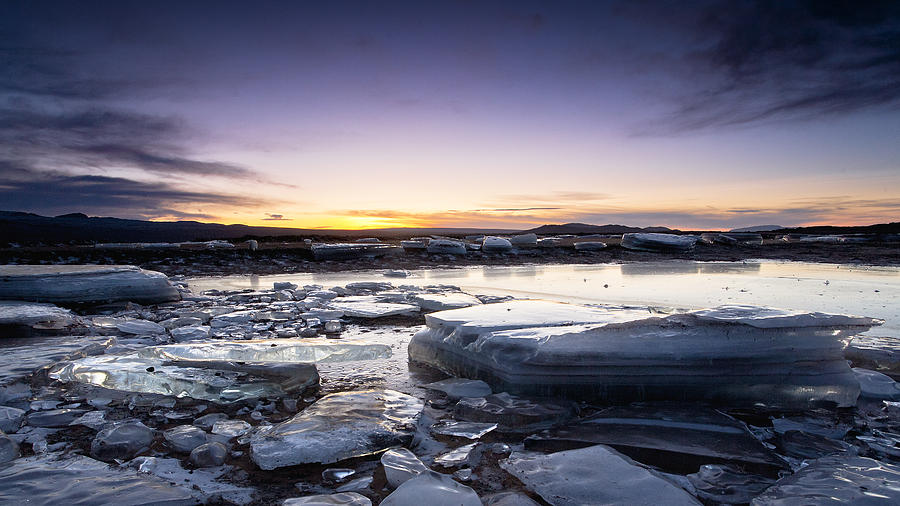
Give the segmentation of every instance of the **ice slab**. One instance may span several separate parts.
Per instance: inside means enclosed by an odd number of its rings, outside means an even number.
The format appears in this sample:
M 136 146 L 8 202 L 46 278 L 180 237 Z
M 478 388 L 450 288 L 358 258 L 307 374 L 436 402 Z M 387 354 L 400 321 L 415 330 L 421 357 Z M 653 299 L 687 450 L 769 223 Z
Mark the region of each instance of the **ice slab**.
M 623 235 L 621 245 L 625 248 L 640 251 L 660 252 L 671 251 L 679 252 L 693 250 L 697 241 L 697 237 L 670 234 L 654 233 L 629 233 Z
M 492 393 L 490 386 L 485 382 L 478 380 L 470 380 L 462 378 L 450 378 L 448 379 L 422 385 L 423 388 L 443 392 L 446 396 L 452 400 L 457 400 L 466 397 L 483 397 Z
M 471 443 L 466 445 L 458 447 L 440 455 L 434 459 L 434 463 L 443 467 L 456 467 L 465 465 L 470 463 L 470 459 L 478 443 Z
M 711 464 L 701 466 L 698 472 L 687 475 L 688 479 L 695 490 L 698 497 L 706 501 L 716 504 L 746 504 L 774 483 L 774 479 L 762 476 L 743 473 L 728 466 Z
M 64 265 L 1 265 L 0 270 L 0 299 L 46 302 L 61 304 L 88 304 L 121 301 L 129 301 L 145 304 L 152 304 L 180 300 L 182 296 L 163 273 L 144 270 L 134 266 Z
M 346 301 L 341 299 L 351 299 L 351 297 L 334 299 L 328 306 L 329 308 L 342 311 L 344 316 L 348 317 L 363 318 L 367 319 L 398 315 L 407 315 L 419 313 L 419 307 L 415 305 L 386 302 L 378 302 L 375 297 L 371 297 L 371 300 L 352 300 Z
M 48 331 L 59 331 L 75 325 L 79 322 L 77 317 L 68 310 L 60 308 L 52 304 L 21 301 L 0 301 L 0 328 L 6 338 L 10 333 L 15 334 Z
M 607 248 L 607 244 L 603 242 L 597 241 L 584 241 L 580 242 L 574 242 L 574 249 L 577 251 L 595 251 L 602 250 Z
M 481 301 L 474 296 L 460 292 L 451 292 L 449 293 L 422 293 L 409 296 L 409 300 L 415 303 L 424 311 L 429 312 L 463 308 L 475 305 L 480 305 Z
M 536 234 L 532 233 L 523 234 L 511 236 L 509 240 L 513 245 L 518 246 L 536 246 L 538 239 Z
M 482 240 L 481 251 L 488 253 L 507 253 L 513 250 L 513 244 L 508 240 L 504 238 L 492 236 L 487 236 Z
M 826 457 L 814 461 L 794 474 L 781 479 L 751 502 L 751 506 L 770 506 L 792 504 L 850 504 L 862 506 L 891 505 L 900 503 L 900 466 L 861 457 Z
M 624 402 L 640 400 L 699 400 L 744 405 L 760 403 L 775 407 L 798 408 L 823 404 L 854 406 L 860 389 L 841 352 L 847 339 L 883 322 L 875 319 L 742 306 L 727 306 L 667 316 L 651 314 L 646 310 L 583 306 L 531 300 L 488 304 L 426 315 L 426 329 L 416 333 L 409 345 L 410 361 L 435 367 L 451 375 L 484 380 L 497 391 L 546 397 L 567 397 Z
M 334 243 L 332 244 L 316 244 L 311 247 L 312 254 L 316 260 L 342 260 L 381 256 L 398 252 L 401 248 L 389 244 L 369 243 Z
M 390 389 L 335 393 L 325 396 L 288 421 L 258 431 L 251 438 L 251 458 L 260 468 L 267 470 L 307 463 L 333 463 L 344 459 L 365 455 L 393 446 L 403 446 L 412 440 L 415 422 L 423 408 L 423 401 Z
M 385 506 L 421 506 L 424 500 L 430 506 L 482 506 L 481 500 L 474 490 L 457 482 L 449 476 L 432 471 L 424 471 L 416 477 L 405 482 L 380 503 Z
M 608 408 L 579 423 L 550 430 L 528 437 L 525 442 L 526 449 L 550 451 L 602 444 L 610 446 L 632 458 L 671 472 L 692 472 L 702 465 L 712 463 L 729 463 L 770 473 L 787 468 L 786 462 L 756 439 L 742 423 L 715 410 L 695 406 L 682 407 L 632 406 Z
M 335 494 L 326 494 L 309 496 L 298 498 L 290 498 L 285 500 L 281 506 L 372 506 L 371 500 L 361 494 L 354 492 L 343 492 Z
M 865 398 L 894 401 L 900 400 L 900 385 L 890 377 L 879 372 L 860 368 L 853 368 L 853 372 L 859 382 L 861 391 L 860 396 Z
M 890 375 L 896 378 L 900 378 L 900 337 L 889 337 L 857 336 L 852 339 L 844 351 L 844 357 L 851 361 L 854 367 L 860 367 L 873 370 Z
M 246 399 L 272 396 L 277 397 L 318 385 L 318 376 L 315 366 L 309 363 L 262 363 L 196 359 L 178 359 L 160 354 L 155 356 L 150 347 L 139 352 L 126 355 L 107 355 L 84 358 L 56 365 L 50 372 L 50 377 L 63 382 L 77 382 L 115 390 L 156 394 L 178 397 L 187 397 L 221 403 L 228 403 Z
M 151 321 L 139 319 L 135 319 L 127 318 L 127 319 L 115 322 L 116 328 L 121 332 L 126 334 L 143 335 L 147 335 L 164 334 L 166 331 L 165 327 Z
M 558 401 L 538 401 L 517 397 L 504 392 L 483 397 L 469 397 L 461 399 L 454 408 L 454 415 L 457 419 L 479 422 L 496 423 L 503 432 L 531 432 L 538 430 L 550 428 L 570 420 L 576 412 L 576 407 L 573 403 L 562 400 Z
M 445 239 L 433 239 L 428 242 L 427 247 L 427 252 L 431 254 L 442 254 L 465 255 L 467 250 L 465 245 L 463 242 Z
M 600 445 L 581 449 L 559 452 L 547 455 L 521 452 L 515 452 L 507 459 L 500 462 L 500 466 L 525 484 L 528 488 L 554 506 L 598 505 L 618 505 L 622 504 L 652 506 L 699 505 L 700 503 L 682 489 L 650 470 L 639 466 L 626 457 L 607 447 Z
M 121 505 L 162 505 L 171 506 L 196 504 L 196 500 L 189 491 L 172 485 L 158 478 L 127 470 L 115 470 L 106 464 L 86 457 L 74 456 L 63 458 L 52 456 L 36 456 L 18 459 L 7 465 L 0 467 L 0 504 L 73 505 L 114 504 Z
M 306 338 L 304 339 L 282 339 L 239 341 L 224 341 L 177 344 L 151 347 L 140 350 L 140 355 L 147 358 L 175 361 L 208 360 L 283 363 L 326 363 L 363 360 L 373 360 L 390 358 L 392 353 L 390 346 L 385 344 L 369 343 L 364 340 L 356 340 L 352 342 L 338 341 L 322 338 Z
M 431 426 L 431 432 L 438 435 L 460 437 L 471 439 L 478 439 L 497 428 L 497 423 L 486 423 L 446 420 L 441 420 Z
M 406 481 L 429 469 L 409 450 L 404 448 L 398 448 L 386 451 L 382 456 L 380 460 L 383 467 L 386 479 L 391 488 L 396 488 Z

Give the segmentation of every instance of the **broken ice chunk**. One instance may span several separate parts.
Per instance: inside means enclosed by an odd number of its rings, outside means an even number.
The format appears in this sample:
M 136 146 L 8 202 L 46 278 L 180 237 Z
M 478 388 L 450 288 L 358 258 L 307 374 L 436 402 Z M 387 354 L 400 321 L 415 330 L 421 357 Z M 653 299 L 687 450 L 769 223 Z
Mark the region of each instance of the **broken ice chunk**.
M 900 338 L 895 337 L 855 336 L 844 350 L 844 355 L 854 366 L 878 371 L 895 377 L 900 377 Z
M 52 304 L 17 301 L 0 301 L 0 328 L 6 336 L 27 335 L 35 332 L 54 331 L 59 331 L 75 325 L 79 322 L 78 318 L 68 310 L 60 308 Z
M 288 339 L 241 341 L 219 341 L 212 343 L 194 343 L 157 346 L 143 349 L 140 353 L 143 357 L 175 361 L 208 360 L 291 363 L 304 362 L 314 363 L 325 362 L 338 362 L 389 358 L 393 354 L 389 345 L 370 343 L 360 339 L 350 342 L 308 338 L 306 339 Z
M 451 378 L 423 385 L 421 386 L 426 389 L 440 391 L 446 394 L 452 400 L 456 400 L 467 397 L 483 397 L 492 393 L 490 386 L 485 382 L 478 380 L 472 380 L 461 378 Z
M 116 328 L 121 332 L 126 334 L 143 335 L 149 335 L 162 334 L 166 332 L 165 328 L 157 323 L 145 320 L 127 318 L 123 321 L 116 321 Z
M 840 353 L 846 339 L 883 322 L 877 319 L 739 306 L 729 306 L 661 317 L 643 310 L 593 307 L 532 300 L 480 305 L 425 315 L 427 329 L 418 332 L 409 343 L 409 360 L 437 368 L 451 375 L 482 379 L 499 391 L 547 397 L 563 396 L 581 399 L 628 402 L 639 400 L 701 400 L 743 405 L 763 404 L 783 408 L 803 408 L 826 404 L 844 407 L 855 405 L 860 387 Z
M 382 456 L 380 460 L 383 467 L 386 479 L 391 488 L 395 488 L 410 479 L 429 469 L 409 450 L 404 448 L 398 448 L 386 451 Z
M 247 422 L 240 420 L 220 420 L 213 423 L 211 431 L 214 434 L 221 435 L 230 438 L 234 438 L 239 437 L 248 433 L 252 430 L 252 426 Z
M 196 500 L 189 491 L 158 478 L 128 470 L 113 469 L 108 465 L 90 458 L 81 456 L 70 456 L 63 458 L 53 455 L 22 458 L 0 468 L 0 504 L 103 504 L 136 505 L 162 504 L 174 506 L 196 504 Z
M 344 260 L 369 257 L 377 257 L 398 252 L 401 248 L 392 245 L 379 243 L 333 243 L 331 244 L 314 244 L 311 248 L 315 260 Z
M 860 368 L 853 368 L 853 371 L 860 385 L 861 391 L 860 396 L 872 399 L 896 401 L 900 399 L 900 385 L 887 375 L 878 372 Z
M 507 253 L 512 251 L 513 247 L 512 243 L 508 239 L 492 236 L 485 236 L 482 242 L 481 250 L 486 253 Z
M 450 476 L 444 475 L 430 470 L 423 472 L 416 477 L 404 482 L 380 503 L 385 506 L 421 506 L 423 501 L 427 501 L 429 506 L 482 506 L 481 500 L 474 490 L 453 480 Z
M 513 396 L 504 392 L 483 397 L 469 397 L 461 399 L 454 408 L 454 416 L 460 419 L 469 421 L 497 423 L 500 429 L 507 432 L 530 432 L 541 429 L 546 429 L 567 421 L 572 418 L 576 410 L 575 404 L 564 400 L 556 401 L 544 401 L 540 402 Z
M 814 461 L 794 474 L 781 479 L 752 501 L 751 506 L 770 506 L 789 504 L 824 504 L 887 505 L 900 503 L 900 466 L 861 457 L 826 457 Z
M 46 302 L 61 304 L 86 304 L 125 301 L 150 304 L 180 300 L 181 296 L 177 290 L 162 273 L 144 270 L 134 266 L 100 265 L 1 265 L 0 270 L 0 299 Z
M 477 298 L 468 294 L 460 292 L 449 292 L 445 293 L 422 293 L 409 296 L 409 300 L 419 306 L 422 310 L 427 312 L 448 310 L 462 308 L 481 304 L 481 301 Z
M 368 498 L 356 492 L 343 492 L 334 494 L 315 495 L 298 498 L 290 498 L 285 500 L 281 506 L 371 506 L 372 504 Z
M 428 242 L 426 249 L 429 254 L 442 254 L 465 255 L 467 250 L 465 244 L 460 241 L 445 239 L 433 239 Z
M 342 311 L 344 316 L 358 318 L 379 318 L 388 316 L 416 314 L 419 310 L 419 306 L 386 302 L 378 302 L 375 297 L 363 299 L 354 297 L 346 297 L 333 300 L 329 305 L 330 308 Z
M 0 465 L 11 461 L 21 456 L 21 453 L 18 444 L 2 431 L 0 431 Z
M 127 460 L 132 458 L 141 452 L 149 448 L 154 439 L 154 430 L 137 421 L 127 421 L 118 423 L 100 431 L 94 439 L 91 445 L 91 456 L 99 460 L 110 462 L 116 459 Z
M 164 431 L 164 437 L 169 446 L 176 452 L 189 453 L 195 448 L 207 442 L 207 436 L 205 432 L 196 426 L 190 425 L 180 425 Z
M 414 425 L 424 404 L 416 398 L 391 390 L 372 390 L 330 394 L 322 398 L 291 419 L 280 424 L 257 431 L 251 438 L 251 459 L 264 470 L 306 463 L 330 463 L 371 453 L 391 446 L 407 444 L 412 438 Z
M 543 432 L 525 439 L 526 449 L 549 451 L 599 444 L 607 445 L 637 460 L 671 472 L 691 472 L 704 463 L 732 463 L 771 474 L 787 467 L 783 460 L 757 440 L 741 422 L 714 410 L 700 407 L 674 407 L 632 406 L 608 408 L 579 423 Z
M 728 466 L 711 464 L 701 466 L 697 473 L 686 475 L 700 499 L 718 504 L 744 504 L 749 502 L 774 483 L 774 479 L 762 476 L 743 473 Z
M 460 422 L 451 420 L 441 420 L 430 427 L 433 434 L 448 436 L 461 437 L 469 439 L 478 439 L 497 428 L 497 423 Z
M 697 237 L 671 234 L 653 233 L 628 233 L 623 235 L 621 245 L 625 248 L 638 251 L 661 252 L 682 252 L 692 250 L 697 242 Z
M 530 453 L 514 453 L 507 459 L 500 462 L 500 466 L 524 483 L 528 489 L 536 493 L 549 503 L 558 506 L 631 504 L 629 505 L 687 505 L 696 506 L 701 504 L 680 488 L 662 477 L 657 473 L 639 466 L 626 457 L 605 446 L 599 445 L 580 449 L 559 452 L 547 455 Z
M 470 463 L 470 458 L 474 449 L 476 448 L 477 443 L 472 443 L 454 449 L 435 458 L 434 463 L 443 467 L 456 467 L 466 465 Z
M 16 432 L 21 426 L 25 418 L 25 411 L 14 407 L 0 406 L 0 431 L 7 433 Z
M 175 342 L 180 343 L 189 341 L 206 339 L 210 337 L 211 327 L 207 326 L 186 326 L 184 327 L 174 328 L 169 332 Z

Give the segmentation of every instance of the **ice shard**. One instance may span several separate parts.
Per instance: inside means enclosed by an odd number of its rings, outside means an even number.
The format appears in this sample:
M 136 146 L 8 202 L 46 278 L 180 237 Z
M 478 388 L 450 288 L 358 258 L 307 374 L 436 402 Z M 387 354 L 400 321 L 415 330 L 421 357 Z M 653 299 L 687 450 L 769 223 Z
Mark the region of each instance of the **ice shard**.
M 900 503 L 900 466 L 862 457 L 826 457 L 814 461 L 794 474 L 781 479 L 751 502 L 751 506 L 770 506 L 792 504 L 850 504 L 862 506 L 893 505 Z
M 762 404 L 784 408 L 802 408 L 814 405 L 854 406 L 859 392 L 859 384 L 843 358 L 841 349 L 849 338 L 883 322 L 872 318 L 792 311 L 750 306 L 727 306 L 667 316 L 636 309 L 585 306 L 530 300 L 481 305 L 425 315 L 427 328 L 415 334 L 409 345 L 409 360 L 440 369 L 450 375 L 485 380 L 494 390 L 526 395 L 624 402 L 644 400 L 700 400 L 738 405 Z
M 536 453 L 514 453 L 507 459 L 499 463 L 501 467 L 524 483 L 530 489 L 554 506 L 597 505 L 617 505 L 621 504 L 650 506 L 667 505 L 671 506 L 682 505 L 699 506 L 699 502 L 680 488 L 655 472 L 637 465 L 626 457 L 605 446 L 598 445 L 576 450 L 563 451 L 547 455 Z
M 608 445 L 636 460 L 672 472 L 694 472 L 700 465 L 713 463 L 734 464 L 763 473 L 774 474 L 787 467 L 787 463 L 753 436 L 744 424 L 715 410 L 696 406 L 648 406 L 612 407 L 578 423 L 545 431 L 526 438 L 525 449 L 545 451 L 565 450 L 600 444 Z
M 164 274 L 126 265 L 2 265 L 0 269 L 0 299 L 45 302 L 61 304 L 87 304 L 126 301 L 150 304 L 181 300 L 180 294 Z
M 251 438 L 251 458 L 260 468 L 267 470 L 307 463 L 331 463 L 353 457 L 363 456 L 393 446 L 403 446 L 412 440 L 416 421 L 423 408 L 422 400 L 391 390 L 369 390 L 337 393 L 325 396 L 292 418 L 277 425 L 259 430 Z

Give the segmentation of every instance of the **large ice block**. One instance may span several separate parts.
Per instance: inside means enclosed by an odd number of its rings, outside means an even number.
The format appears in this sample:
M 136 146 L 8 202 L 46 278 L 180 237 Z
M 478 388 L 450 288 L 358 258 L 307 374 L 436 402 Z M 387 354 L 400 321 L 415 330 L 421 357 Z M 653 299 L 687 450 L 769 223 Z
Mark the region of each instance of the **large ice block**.
M 639 251 L 662 252 L 680 252 L 692 250 L 697 242 L 697 237 L 671 234 L 655 233 L 628 233 L 623 235 L 621 245 L 625 248 Z
M 150 304 L 180 300 L 181 296 L 165 275 L 159 272 L 144 270 L 134 266 L 122 265 L 101 266 L 97 265 L 2 265 L 0 269 L 0 299 L 46 302 L 61 304 L 88 304 L 121 301 L 127 301 Z
M 752 506 L 770 506 L 793 504 L 814 504 L 818 505 L 833 504 L 848 504 L 864 506 L 893 505 L 900 503 L 900 466 L 862 457 L 827 457 L 813 461 L 794 474 L 781 479 L 751 502 Z
M 391 390 L 370 390 L 336 393 L 325 396 L 289 420 L 257 432 L 251 438 L 251 458 L 260 468 L 267 470 L 307 463 L 331 463 L 353 457 L 363 456 L 393 446 L 401 446 L 410 442 L 413 436 L 415 422 L 423 408 L 423 402 L 411 396 Z
M 875 319 L 744 306 L 730 306 L 673 315 L 654 315 L 646 310 L 582 306 L 534 300 L 482 305 L 425 315 L 427 328 L 417 333 L 409 344 L 409 360 L 435 367 L 453 375 L 484 380 L 497 391 L 552 397 L 557 396 L 618 402 L 641 400 L 700 400 L 742 405 L 761 403 L 775 407 L 804 407 L 821 404 L 854 405 L 860 389 L 841 352 L 847 339 L 883 322 Z
M 401 248 L 393 245 L 376 243 L 331 243 L 329 244 L 317 244 L 312 246 L 311 250 L 316 260 L 342 260 L 382 256 L 399 252 Z

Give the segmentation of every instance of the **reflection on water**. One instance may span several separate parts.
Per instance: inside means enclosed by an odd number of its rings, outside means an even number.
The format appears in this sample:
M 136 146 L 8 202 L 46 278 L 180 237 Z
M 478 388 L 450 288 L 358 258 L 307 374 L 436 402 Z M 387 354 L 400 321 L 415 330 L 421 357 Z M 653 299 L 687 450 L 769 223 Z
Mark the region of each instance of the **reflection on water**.
M 767 261 L 749 262 L 699 262 L 667 261 L 622 264 L 516 266 L 504 267 L 474 267 L 412 271 L 410 277 L 400 280 L 383 277 L 383 271 L 376 271 L 260 276 L 257 283 L 260 288 L 271 288 L 274 281 L 290 281 L 300 284 L 342 285 L 355 281 L 391 281 L 397 284 L 425 285 L 438 283 L 458 285 L 471 294 L 510 295 L 583 303 L 633 304 L 685 308 L 699 308 L 727 304 L 748 304 L 837 313 L 856 314 L 886 319 L 886 325 L 868 332 L 872 335 L 900 337 L 900 268 Z M 193 290 L 250 288 L 253 282 L 247 275 L 214 278 L 198 278 L 188 281 Z

